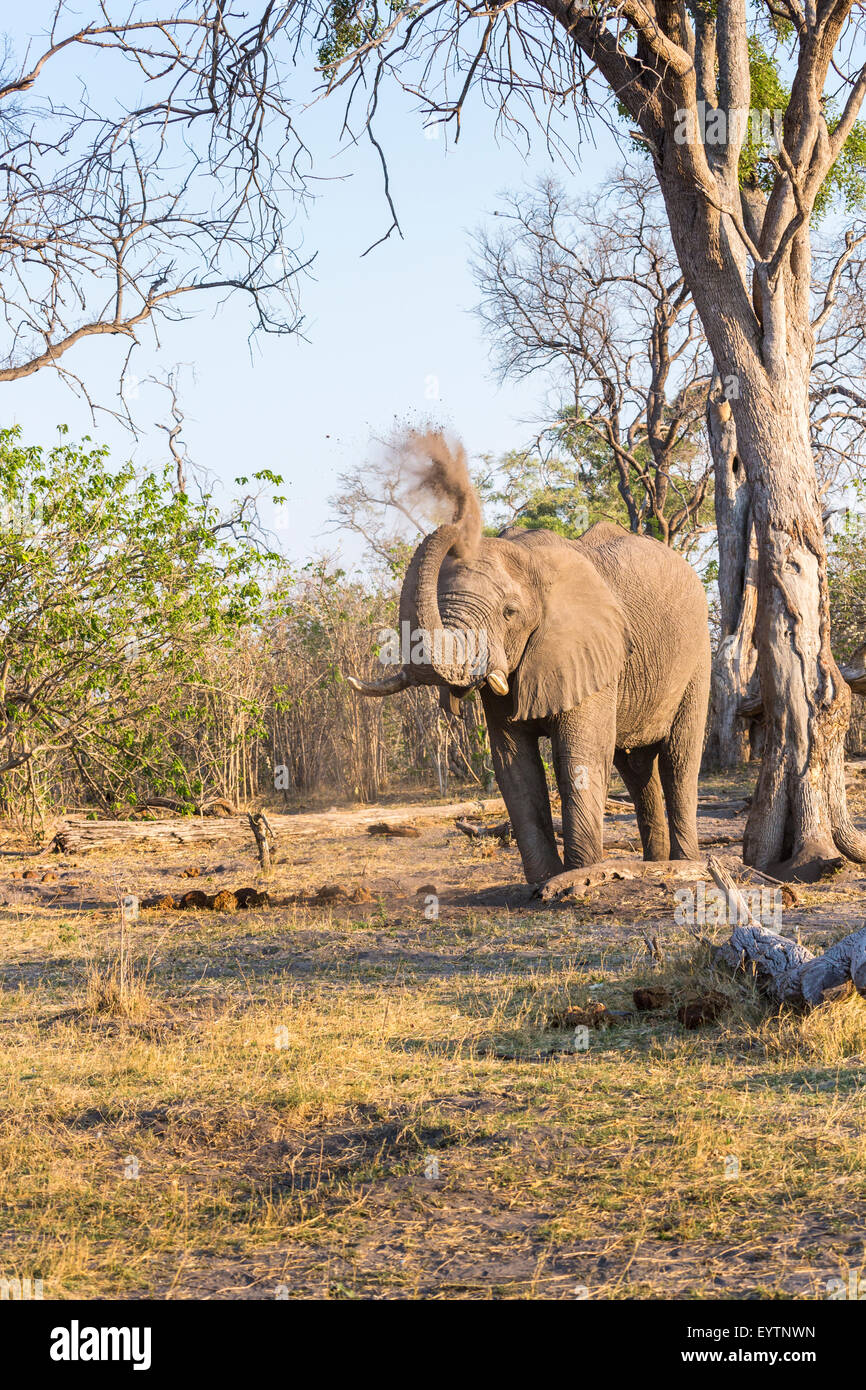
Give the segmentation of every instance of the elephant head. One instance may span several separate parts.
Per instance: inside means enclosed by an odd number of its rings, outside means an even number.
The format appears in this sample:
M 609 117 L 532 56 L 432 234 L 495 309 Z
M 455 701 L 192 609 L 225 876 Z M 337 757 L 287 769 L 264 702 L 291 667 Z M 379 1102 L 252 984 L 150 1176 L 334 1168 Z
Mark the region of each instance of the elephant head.
M 514 528 L 496 538 L 483 537 L 479 502 L 468 478 L 463 451 L 452 452 L 438 434 L 422 437 L 432 463 L 426 482 L 435 493 L 453 500 L 453 519 L 426 536 L 417 548 L 405 575 L 400 602 L 401 633 L 410 635 L 412 645 L 398 672 L 375 682 L 348 677 L 353 688 L 363 695 L 384 696 L 417 684 L 438 684 L 458 696 L 484 684 L 498 697 L 511 697 L 514 718 L 542 718 L 579 705 L 583 699 L 615 678 L 624 663 L 627 643 L 625 615 L 611 590 L 575 544 L 552 533 Z

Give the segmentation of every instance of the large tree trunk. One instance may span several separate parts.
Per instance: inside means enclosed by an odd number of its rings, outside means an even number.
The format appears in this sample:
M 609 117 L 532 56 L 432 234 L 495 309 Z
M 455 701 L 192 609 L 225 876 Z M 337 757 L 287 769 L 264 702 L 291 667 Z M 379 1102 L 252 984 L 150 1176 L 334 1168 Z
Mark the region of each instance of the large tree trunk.
M 756 640 L 765 729 L 762 764 L 744 838 L 744 861 L 780 876 L 811 878 L 840 861 L 838 852 L 866 862 L 866 839 L 855 830 L 847 810 L 844 775 L 844 743 L 852 699 L 831 652 L 826 553 L 821 507 L 810 441 L 808 398 L 813 342 L 809 313 L 810 252 L 807 226 L 799 229 L 788 266 L 771 282 L 766 274 L 748 297 L 744 247 L 726 221 L 679 177 L 677 150 L 670 148 L 670 162 L 658 171 L 677 253 L 722 380 L 729 384 L 738 455 L 746 470 L 758 555 Z M 735 186 L 727 196 L 740 200 Z
M 707 428 L 714 470 L 714 495 L 718 545 L 718 579 L 721 637 L 712 665 L 712 758 L 722 768 L 734 767 L 748 761 L 752 752 L 751 721 L 742 717 L 739 707 L 751 695 L 757 694 L 757 652 L 753 641 L 756 611 L 757 551 L 751 517 L 750 492 L 745 470 L 738 453 L 736 429 L 729 400 L 722 393 L 724 384 L 717 379 L 707 401 Z
M 741 396 L 733 405 L 740 450 L 749 480 L 758 553 L 756 638 L 765 727 L 763 759 L 744 839 L 744 861 L 760 868 L 774 866 L 777 872 L 810 879 L 839 861 L 839 851 L 857 859 L 866 859 L 866 844 L 848 817 L 844 779 L 844 743 L 850 712 L 850 692 L 832 657 L 825 545 L 820 499 L 810 444 L 807 400 L 810 360 L 789 348 L 783 361 L 766 370 L 751 362 L 740 374 Z M 800 336 L 789 320 L 786 337 L 789 346 Z

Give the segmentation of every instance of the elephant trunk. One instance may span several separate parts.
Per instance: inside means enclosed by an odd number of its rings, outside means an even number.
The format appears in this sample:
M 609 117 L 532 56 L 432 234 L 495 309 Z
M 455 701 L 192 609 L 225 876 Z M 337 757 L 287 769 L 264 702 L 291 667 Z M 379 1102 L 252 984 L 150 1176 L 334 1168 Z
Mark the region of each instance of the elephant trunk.
M 438 599 L 438 582 L 441 565 L 447 554 L 455 547 L 459 553 L 465 546 L 465 531 L 457 524 L 442 525 L 420 544 L 406 577 L 401 598 L 401 617 L 413 621 L 419 630 L 425 633 L 429 667 L 433 677 L 453 686 L 467 686 L 485 675 L 492 690 L 500 696 L 508 693 L 507 672 L 498 668 L 491 670 L 485 643 L 480 633 L 471 634 L 445 627 L 440 613 Z
M 441 564 L 458 537 L 457 527 L 451 523 L 440 527 L 424 539 L 416 553 L 417 563 L 410 603 L 413 608 L 417 629 L 425 635 L 424 646 L 433 673 L 450 683 L 461 684 L 461 673 L 443 664 L 445 630 L 439 609 L 437 588 Z M 436 660 L 438 645 L 440 660 Z M 410 577 L 407 573 L 407 584 Z
M 462 447 L 451 448 L 438 433 L 410 435 L 411 451 L 430 460 L 424 480 L 428 491 L 452 504 L 453 520 L 427 535 L 415 551 L 405 576 L 400 599 L 400 632 L 413 632 L 412 659 L 396 674 L 374 682 L 348 678 L 353 688 L 363 695 L 383 696 L 416 684 L 445 684 L 455 687 L 471 686 L 486 678 L 491 689 L 500 696 L 509 693 L 504 653 L 497 647 L 497 660 L 491 662 L 486 643 L 487 634 L 445 627 L 439 608 L 438 585 L 441 565 L 450 551 L 458 561 L 471 559 L 478 551 L 482 532 L 481 513 L 477 495 L 471 484 Z M 420 662 L 416 659 L 415 634 L 421 637 Z

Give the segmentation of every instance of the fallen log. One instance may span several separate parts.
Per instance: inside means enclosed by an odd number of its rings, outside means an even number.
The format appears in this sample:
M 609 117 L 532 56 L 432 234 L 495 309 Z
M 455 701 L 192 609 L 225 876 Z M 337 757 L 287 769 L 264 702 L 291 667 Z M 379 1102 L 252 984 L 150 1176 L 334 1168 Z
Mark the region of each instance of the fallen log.
M 711 835 L 699 836 L 699 847 L 703 849 L 710 848 L 714 846 L 727 846 L 742 843 L 743 835 L 729 835 L 715 834 Z M 631 838 L 613 839 L 604 838 L 604 850 L 632 850 L 641 853 L 640 835 L 636 832 Z
M 134 821 L 89 819 L 86 815 L 69 815 L 56 824 L 54 836 L 48 848 L 63 853 L 83 853 L 99 849 L 114 850 L 126 845 L 140 843 L 176 848 L 181 845 L 224 844 L 242 846 L 248 843 L 250 827 L 246 816 L 207 819 L 188 817 Z M 288 815 L 268 815 L 271 826 L 283 842 L 292 838 L 318 838 L 354 832 L 365 832 L 368 825 L 381 820 L 383 807 Z M 420 803 L 388 808 L 389 822 L 399 823 L 449 820 L 456 816 L 482 816 L 504 811 L 504 805 L 499 797 L 441 805 Z
M 751 804 L 751 796 L 718 799 L 714 797 L 705 796 L 698 799 L 698 809 L 707 812 L 714 809 L 723 810 L 747 810 Z M 629 813 L 634 815 L 634 806 L 630 796 L 618 793 L 610 793 L 606 798 L 605 814 L 618 814 Z
M 568 870 L 551 878 L 536 888 L 534 895 L 545 902 L 555 902 L 564 897 L 582 896 L 591 888 L 616 880 L 629 880 L 635 877 L 632 867 L 610 860 L 602 864 L 590 865 L 580 869 Z
M 818 957 L 805 947 L 764 926 L 753 917 L 748 904 L 728 871 L 714 857 L 708 857 L 707 867 L 716 884 L 727 896 L 729 915 L 735 921 L 729 942 L 715 949 L 714 955 L 718 961 L 734 970 L 744 969 L 749 965 L 754 971 L 760 989 L 776 1002 L 808 1008 L 849 994 L 854 990 L 866 999 L 866 927 L 851 933 Z
M 673 882 L 696 882 L 705 878 L 708 869 L 704 860 L 672 860 L 648 861 L 612 857 L 597 864 L 565 871 L 536 886 L 532 897 L 546 901 L 556 901 L 562 897 L 581 896 L 590 888 L 616 879 Z

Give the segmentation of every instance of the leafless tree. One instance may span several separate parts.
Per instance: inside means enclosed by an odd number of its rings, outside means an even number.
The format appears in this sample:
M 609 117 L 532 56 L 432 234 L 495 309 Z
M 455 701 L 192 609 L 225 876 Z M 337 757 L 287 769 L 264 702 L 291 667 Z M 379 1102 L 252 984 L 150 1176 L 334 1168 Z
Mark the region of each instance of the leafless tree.
M 486 228 L 476 237 L 475 276 L 483 297 L 478 312 L 496 349 L 496 365 L 501 379 L 523 379 L 538 372 L 552 376 L 558 399 L 550 432 L 554 439 L 594 439 L 621 498 L 633 532 L 652 531 L 660 540 L 687 550 L 713 525 L 700 514 L 710 490 L 712 467 L 704 430 L 704 412 L 712 365 L 700 323 L 674 252 L 652 174 L 625 166 L 604 187 L 577 202 L 569 200 L 558 183 L 546 179 L 533 195 L 512 194 L 498 213 L 495 234 Z
M 160 5 L 92 0 L 82 9 L 62 1 L 27 13 L 35 34 L 19 58 L 8 52 L 0 82 L 0 136 L 3 206 L 0 216 L 0 309 L 7 337 L 0 353 L 0 381 L 13 381 L 52 366 L 96 407 L 70 353 L 85 339 L 112 334 L 126 344 L 121 373 L 143 328 L 183 318 L 204 295 L 220 298 L 237 293 L 249 300 L 252 332 L 292 333 L 301 323 L 293 288 L 300 264 L 290 223 L 304 186 L 305 150 L 296 131 L 287 77 L 293 54 L 284 28 L 290 6 L 261 2 L 245 8 L 220 0 L 173 0 Z M 121 392 L 120 415 L 130 416 Z

